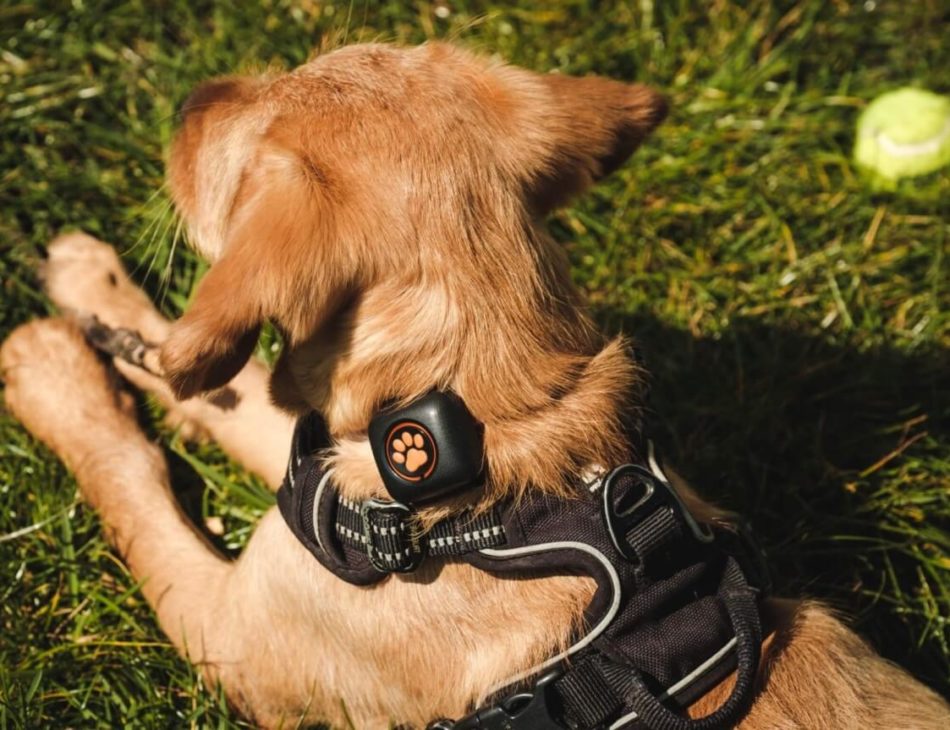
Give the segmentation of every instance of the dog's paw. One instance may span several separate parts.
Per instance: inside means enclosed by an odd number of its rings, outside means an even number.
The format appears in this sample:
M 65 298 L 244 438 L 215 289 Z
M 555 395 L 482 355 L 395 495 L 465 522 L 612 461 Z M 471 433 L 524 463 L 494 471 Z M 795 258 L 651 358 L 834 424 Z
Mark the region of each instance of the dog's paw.
M 145 293 L 129 279 L 117 254 L 113 247 L 86 234 L 77 232 L 62 235 L 49 244 L 47 260 L 40 271 L 49 298 L 64 312 L 93 315 L 110 327 L 125 327 L 138 330 L 148 339 L 160 334 L 151 330 L 160 319 Z
M 412 434 L 407 430 L 396 436 L 391 442 L 391 458 L 393 462 L 402 466 L 410 474 L 414 474 L 429 461 L 429 456 L 423 448 L 425 444 L 423 436 L 418 433 Z
M 72 322 L 62 319 L 34 320 L 16 329 L 0 347 L 0 370 L 5 386 L 4 396 L 9 409 L 32 433 L 64 456 L 73 444 L 85 444 L 99 431 L 102 424 L 115 424 L 116 420 L 129 421 L 135 405 L 128 395 L 118 390 L 115 380 L 86 343 L 78 327 Z

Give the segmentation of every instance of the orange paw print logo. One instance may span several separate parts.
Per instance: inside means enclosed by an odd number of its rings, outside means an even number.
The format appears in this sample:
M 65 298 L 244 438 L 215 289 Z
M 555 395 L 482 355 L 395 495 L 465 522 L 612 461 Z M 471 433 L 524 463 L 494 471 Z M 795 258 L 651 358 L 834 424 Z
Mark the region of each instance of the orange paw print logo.
M 420 481 L 428 477 L 434 471 L 437 455 L 435 443 L 430 433 L 422 426 L 414 422 L 403 422 L 391 428 L 387 442 L 386 452 L 390 467 L 401 477 L 409 481 Z

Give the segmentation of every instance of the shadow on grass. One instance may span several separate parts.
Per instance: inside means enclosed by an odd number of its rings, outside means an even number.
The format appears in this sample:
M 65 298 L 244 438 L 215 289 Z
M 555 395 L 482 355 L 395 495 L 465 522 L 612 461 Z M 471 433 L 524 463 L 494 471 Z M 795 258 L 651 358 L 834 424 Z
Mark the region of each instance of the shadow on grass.
M 193 525 L 196 531 L 221 555 L 234 560 L 240 555 L 241 550 L 229 546 L 222 536 L 211 532 L 204 517 L 206 510 L 206 501 L 210 496 L 204 480 L 186 460 L 169 448 L 164 448 L 163 452 L 167 462 L 172 489 L 182 511 Z
M 945 694 L 950 688 L 950 667 L 947 662 L 950 550 L 950 493 L 946 462 L 950 384 L 950 358 L 945 350 L 909 355 L 888 349 L 858 350 L 754 321 L 739 321 L 717 339 L 699 338 L 643 315 L 630 317 L 602 310 L 597 318 L 609 331 L 630 333 L 642 349 L 651 378 L 650 427 L 665 457 L 703 494 L 748 516 L 769 557 L 778 593 L 815 596 L 852 615 L 857 629 L 881 651 Z

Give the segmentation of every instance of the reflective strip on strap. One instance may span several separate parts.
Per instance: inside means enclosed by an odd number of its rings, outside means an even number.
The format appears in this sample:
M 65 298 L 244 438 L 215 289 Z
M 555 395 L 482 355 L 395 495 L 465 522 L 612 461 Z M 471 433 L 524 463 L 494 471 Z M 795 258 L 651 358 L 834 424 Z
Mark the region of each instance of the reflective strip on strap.
M 339 496 L 337 503 L 335 531 L 342 543 L 363 551 L 371 550 L 373 556 L 396 571 L 410 559 L 410 531 L 415 528 L 410 514 L 369 509 L 364 516 L 363 504 Z M 467 513 L 438 522 L 422 537 L 428 556 L 459 556 L 486 548 L 502 546 L 506 543 L 505 529 L 495 511 L 491 511 L 475 516 Z

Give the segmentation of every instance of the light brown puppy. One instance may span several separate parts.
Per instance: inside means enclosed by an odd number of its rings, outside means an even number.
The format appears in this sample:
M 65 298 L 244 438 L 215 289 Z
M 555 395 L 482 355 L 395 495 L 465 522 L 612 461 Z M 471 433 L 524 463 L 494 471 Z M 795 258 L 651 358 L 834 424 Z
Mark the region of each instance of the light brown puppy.
M 568 487 L 563 475 L 630 458 L 620 425 L 638 377 L 621 341 L 602 338 L 586 315 L 561 252 L 542 227 L 543 215 L 622 163 L 665 114 L 662 98 L 651 89 L 599 79 L 544 76 L 495 63 L 443 44 L 408 49 L 366 44 L 340 49 L 284 75 L 212 81 L 190 97 L 168 166 L 173 195 L 198 250 L 214 263 L 183 318 L 170 326 L 125 276 L 111 248 L 76 233 L 50 246 L 49 295 L 62 307 L 96 314 L 109 325 L 132 327 L 162 346 L 161 361 L 171 387 L 140 369 L 116 363 L 132 382 L 159 395 L 178 419 L 194 421 L 276 488 L 287 458 L 293 416 L 316 408 L 325 415 L 335 443 L 331 455 L 339 490 L 353 500 L 385 495 L 365 434 L 375 409 L 390 399 L 409 400 L 436 387 L 454 389 L 485 427 L 487 482 L 478 499 L 485 503 L 530 489 L 562 494 Z M 362 728 L 461 716 L 488 688 L 560 651 L 577 627 L 594 586 L 578 576 L 503 581 L 461 563 L 429 561 L 413 576 L 394 575 L 372 588 L 353 587 L 330 574 L 298 543 L 274 509 L 265 515 L 239 561 L 225 562 L 199 538 L 175 505 L 161 453 L 137 430 L 132 413 L 74 327 L 61 320 L 23 326 L 4 345 L 0 355 L 10 408 L 74 470 L 85 497 L 95 506 L 175 646 L 223 686 L 236 707 L 265 727 L 319 721 Z M 940 698 L 882 659 L 819 605 L 772 600 L 765 611 L 770 626 L 757 697 L 743 728 L 947 728 L 950 711 Z M 286 345 L 270 383 L 277 410 L 266 401 L 264 369 L 249 357 L 265 319 L 283 331 Z M 725 697 L 728 680 L 690 708 L 696 717 L 709 713 Z M 234 396 L 227 407 L 195 396 L 229 382 Z M 687 492 L 693 511 L 706 519 L 715 511 Z

